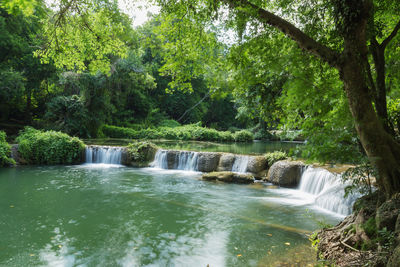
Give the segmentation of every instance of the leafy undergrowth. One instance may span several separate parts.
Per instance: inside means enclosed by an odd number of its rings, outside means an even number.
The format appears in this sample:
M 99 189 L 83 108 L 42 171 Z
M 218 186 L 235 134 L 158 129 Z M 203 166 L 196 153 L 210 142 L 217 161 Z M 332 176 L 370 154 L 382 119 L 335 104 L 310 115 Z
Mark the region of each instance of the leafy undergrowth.
M 328 266 L 399 266 L 397 262 L 400 256 L 400 246 L 398 237 L 399 231 L 398 219 L 400 207 L 400 194 L 395 194 L 391 199 L 387 200 L 377 191 L 358 199 L 354 206 L 354 212 L 336 226 L 322 229 L 311 237 L 312 244 L 317 250 L 320 259 L 325 262 Z
M 68 164 L 79 163 L 82 158 L 82 154 L 85 147 L 84 143 L 79 139 L 75 137 L 71 137 L 64 133 L 53 131 L 41 131 L 27 126 L 16 139 L 19 145 L 18 150 L 21 158 L 29 164 Z
M 0 132 L 0 167 L 7 166 L 15 164 L 14 160 L 11 157 L 11 153 L 10 146 L 7 142 L 6 140 L 6 136 L 5 132 L 1 131 Z
M 238 142 L 249 142 L 253 141 L 254 137 L 252 133 L 246 130 L 242 130 L 234 133 L 227 131 L 220 131 L 213 129 L 199 126 L 195 124 L 173 127 L 164 127 L 136 129 L 107 125 L 102 126 L 102 132 L 106 137 L 115 138 L 147 139 L 157 139 L 180 140 L 189 140 L 208 141 L 231 142 L 235 141 Z

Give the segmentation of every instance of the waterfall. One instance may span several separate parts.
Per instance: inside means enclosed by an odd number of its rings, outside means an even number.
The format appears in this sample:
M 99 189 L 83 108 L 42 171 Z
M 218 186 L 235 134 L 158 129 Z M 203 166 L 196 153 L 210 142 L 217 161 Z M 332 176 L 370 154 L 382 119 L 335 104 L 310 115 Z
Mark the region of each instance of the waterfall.
M 168 151 L 159 149 L 156 153 L 155 156 L 154 160 L 150 165 L 151 167 L 164 169 L 168 169 L 167 154 L 167 152 Z
M 152 167 L 164 169 L 174 169 L 190 171 L 198 171 L 198 152 L 188 151 L 179 151 L 157 150 L 154 161 L 151 164 Z M 170 162 L 170 164 L 167 163 Z
M 303 173 L 300 181 L 299 190 L 314 196 L 314 204 L 324 209 L 343 215 L 349 215 L 352 211 L 352 207 L 355 201 L 359 196 L 359 194 L 351 194 L 345 198 L 344 195 L 345 194 L 344 190 L 347 185 L 342 183 L 340 174 L 334 174 L 324 169 L 308 167 Z
M 86 146 L 85 153 L 86 163 L 93 163 L 114 164 L 121 164 L 121 160 L 122 150 L 123 148 L 119 147 L 99 146 Z
M 247 167 L 249 160 L 249 156 L 246 156 L 236 155 L 235 158 L 232 168 L 232 172 L 245 173 L 247 169 Z

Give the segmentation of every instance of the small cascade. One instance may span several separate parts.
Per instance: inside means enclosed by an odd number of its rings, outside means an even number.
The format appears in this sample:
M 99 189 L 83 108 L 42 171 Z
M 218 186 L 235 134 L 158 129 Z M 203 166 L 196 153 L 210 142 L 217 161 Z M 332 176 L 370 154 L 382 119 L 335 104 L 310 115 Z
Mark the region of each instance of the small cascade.
M 151 164 L 152 167 L 164 169 L 174 169 L 190 171 L 198 171 L 198 152 L 188 151 L 179 151 L 157 150 L 154 161 Z
M 119 147 L 99 146 L 86 146 L 85 154 L 86 162 L 87 163 L 92 163 L 113 164 L 121 164 L 121 160 L 122 152 L 123 148 Z
M 158 149 L 155 155 L 154 161 L 150 164 L 151 167 L 163 169 L 168 169 L 167 152 L 169 151 Z
M 232 172 L 244 173 L 247 171 L 247 167 L 249 160 L 249 156 L 236 155 L 235 158 L 232 168 Z
M 303 173 L 300 181 L 299 190 L 306 193 L 313 195 L 315 197 L 314 204 L 320 207 L 339 214 L 344 215 L 349 215 L 352 211 L 352 207 L 355 201 L 359 196 L 358 194 L 352 194 L 346 197 L 345 199 L 344 194 L 345 194 L 344 190 L 347 184 L 342 183 L 341 178 L 339 174 L 334 174 L 324 169 L 315 169 L 309 166 Z

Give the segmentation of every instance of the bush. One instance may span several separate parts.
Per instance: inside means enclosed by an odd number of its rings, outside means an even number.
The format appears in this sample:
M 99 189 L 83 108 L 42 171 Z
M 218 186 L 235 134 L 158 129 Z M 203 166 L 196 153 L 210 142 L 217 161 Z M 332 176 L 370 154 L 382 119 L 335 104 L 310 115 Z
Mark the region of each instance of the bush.
M 102 133 L 106 136 L 112 138 L 120 138 L 143 139 L 158 139 L 181 140 L 215 141 L 226 142 L 235 141 L 234 136 L 230 132 L 226 131 L 218 131 L 214 129 L 198 126 L 198 124 L 189 124 L 191 125 L 178 126 L 173 128 L 169 127 L 165 127 L 151 128 L 136 130 L 128 128 L 106 125 L 102 126 Z
M 79 139 L 75 137 L 71 137 L 64 133 L 53 131 L 47 131 L 43 132 L 27 126 L 16 139 L 19 144 L 19 152 L 21 157 L 29 164 L 66 164 L 79 163 L 82 158 L 82 154 L 85 147 L 84 143 Z
M 235 132 L 234 136 L 234 140 L 237 142 L 249 142 L 253 141 L 254 137 L 254 136 L 250 131 L 244 130 L 240 130 L 242 131 Z
M 272 166 L 276 161 L 287 159 L 287 154 L 284 152 L 280 151 L 277 151 L 273 152 L 267 153 L 266 152 L 265 157 L 268 163 L 268 166 Z
M 181 126 L 182 125 L 178 122 L 174 120 L 164 120 L 160 122 L 158 126 L 162 127 L 166 127 L 173 128 Z
M 7 166 L 15 164 L 15 162 L 11 157 L 11 151 L 10 146 L 7 142 L 6 140 L 6 136 L 5 132 L 1 131 L 0 132 L 0 167 Z
M 139 133 L 139 131 L 129 128 L 115 126 L 107 125 L 103 125 L 101 129 L 102 132 L 105 136 L 113 138 L 127 138 L 136 139 L 140 138 Z
M 255 140 L 273 140 L 274 138 L 274 136 L 269 132 L 265 130 L 260 129 L 259 131 L 255 132 L 254 137 Z
M 137 162 L 146 163 L 153 160 L 155 154 L 158 148 L 157 146 L 150 142 L 144 141 L 137 141 L 130 143 L 127 147 L 127 151 L 129 158 L 130 156 L 131 161 Z

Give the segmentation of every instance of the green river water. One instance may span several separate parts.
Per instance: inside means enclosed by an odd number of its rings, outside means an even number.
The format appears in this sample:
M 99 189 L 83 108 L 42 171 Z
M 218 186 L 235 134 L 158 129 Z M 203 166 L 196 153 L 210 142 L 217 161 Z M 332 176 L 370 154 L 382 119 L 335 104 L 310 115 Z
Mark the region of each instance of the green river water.
M 0 266 L 207 266 L 306 266 L 314 263 L 315 253 L 310 247 L 306 232 L 320 228 L 314 220 L 306 217 L 308 206 L 293 197 L 293 190 L 277 188 L 263 184 L 244 185 L 226 184 L 201 181 L 198 173 L 147 168 L 141 169 L 95 164 L 91 165 L 38 167 L 23 167 L 0 169 L 0 234 Z M 330 223 L 338 223 L 339 217 L 313 209 L 313 215 Z

